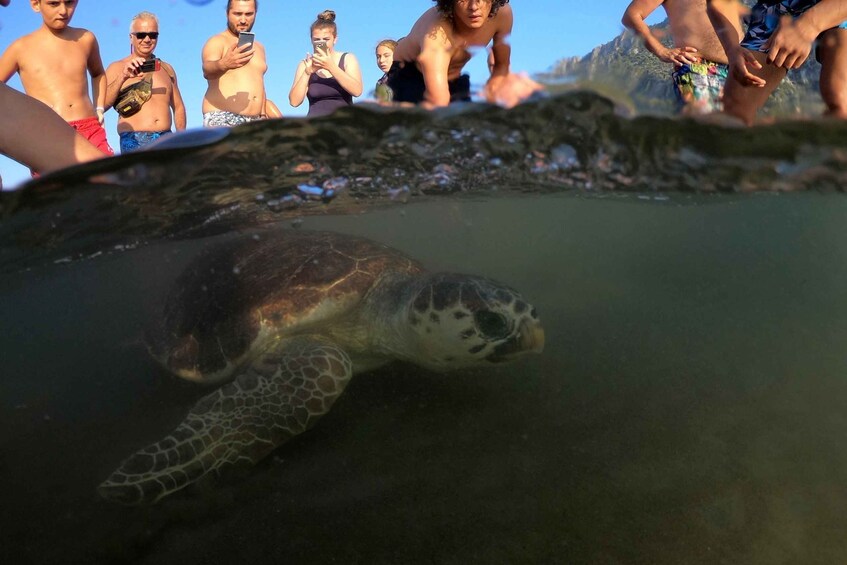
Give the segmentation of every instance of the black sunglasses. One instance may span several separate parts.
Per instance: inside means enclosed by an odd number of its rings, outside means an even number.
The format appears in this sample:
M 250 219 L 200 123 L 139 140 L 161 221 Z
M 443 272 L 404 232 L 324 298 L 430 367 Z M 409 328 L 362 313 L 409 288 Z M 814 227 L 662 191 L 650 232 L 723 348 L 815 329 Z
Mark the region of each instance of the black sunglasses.
M 133 35 L 139 40 L 143 40 L 148 37 L 153 40 L 157 40 L 160 32 L 135 32 L 131 35 Z

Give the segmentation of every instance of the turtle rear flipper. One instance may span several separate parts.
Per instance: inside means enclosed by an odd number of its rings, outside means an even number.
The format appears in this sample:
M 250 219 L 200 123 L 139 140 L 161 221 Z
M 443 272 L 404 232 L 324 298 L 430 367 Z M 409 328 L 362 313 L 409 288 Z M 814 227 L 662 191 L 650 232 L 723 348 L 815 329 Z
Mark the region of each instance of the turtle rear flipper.
M 287 440 L 311 427 L 331 406 L 344 389 L 352 374 L 352 364 L 347 354 L 335 345 L 308 339 L 300 338 L 282 340 L 266 351 L 232 382 L 203 397 L 171 435 L 129 457 L 97 490 L 104 498 L 126 504 L 143 504 L 152 503 L 228 466 L 255 464 Z

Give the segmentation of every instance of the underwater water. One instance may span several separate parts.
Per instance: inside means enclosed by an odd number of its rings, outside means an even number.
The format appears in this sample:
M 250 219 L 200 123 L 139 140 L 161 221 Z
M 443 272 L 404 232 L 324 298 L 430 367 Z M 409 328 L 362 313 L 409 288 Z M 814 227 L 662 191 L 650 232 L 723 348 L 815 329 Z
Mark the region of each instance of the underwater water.
M 839 563 L 847 552 L 840 515 L 847 504 L 847 400 L 846 199 L 839 193 L 844 129 L 827 124 L 809 130 L 796 154 L 786 149 L 799 124 L 741 131 L 668 120 L 628 120 L 598 98 L 581 95 L 524 106 L 516 113 L 475 109 L 443 114 L 349 112 L 338 118 L 342 128 L 359 119 L 364 131 L 336 139 L 329 122 L 260 124 L 213 143 L 142 154 L 44 179 L 20 193 L 4 194 L 0 269 L 2 378 L 0 384 L 0 559 L 7 563 L 809 563 Z M 355 377 L 328 416 L 241 477 L 175 495 L 152 507 L 126 508 L 99 499 L 95 489 L 127 455 L 168 433 L 206 389 L 172 377 L 148 356 L 142 332 L 180 271 L 198 252 L 255 224 L 274 230 L 329 230 L 384 242 L 421 261 L 427 268 L 485 275 L 515 287 L 536 307 L 546 330 L 545 352 L 507 364 L 443 375 L 398 363 Z M 261 141 L 266 153 L 245 164 L 247 146 Z M 742 135 L 752 141 L 741 155 L 726 149 Z M 296 202 L 297 184 L 305 201 L 320 186 L 324 201 Z M 694 127 L 706 133 L 693 141 L 684 135 Z M 672 181 L 685 166 L 688 180 Z

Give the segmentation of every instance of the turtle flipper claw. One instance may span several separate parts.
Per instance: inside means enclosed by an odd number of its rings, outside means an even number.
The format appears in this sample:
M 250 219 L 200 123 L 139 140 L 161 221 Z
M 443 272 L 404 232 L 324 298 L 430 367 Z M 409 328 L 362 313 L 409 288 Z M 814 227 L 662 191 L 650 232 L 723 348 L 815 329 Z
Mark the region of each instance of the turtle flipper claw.
M 150 504 L 191 484 L 210 474 L 218 474 L 224 467 L 255 464 L 287 440 L 311 427 L 331 406 L 344 389 L 352 374 L 352 364 L 348 355 L 335 345 L 302 338 L 281 341 L 267 350 L 233 381 L 200 399 L 180 425 L 170 435 L 130 456 L 98 488 L 99 494 L 109 500 L 128 505 Z

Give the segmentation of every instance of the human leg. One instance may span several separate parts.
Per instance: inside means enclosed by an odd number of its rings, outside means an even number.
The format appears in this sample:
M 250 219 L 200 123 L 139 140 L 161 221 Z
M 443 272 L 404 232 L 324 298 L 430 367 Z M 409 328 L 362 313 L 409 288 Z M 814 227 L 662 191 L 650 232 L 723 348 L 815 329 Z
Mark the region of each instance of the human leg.
M 94 145 L 78 134 L 48 106 L 5 85 L 0 83 L 0 117 L 4 123 L 0 130 L 0 152 L 42 173 L 78 163 L 104 157 Z
M 763 66 L 759 69 L 748 68 L 749 72 L 765 81 L 765 86 L 761 87 L 745 85 L 736 78 L 731 69 L 725 86 L 723 101 L 725 113 L 741 120 L 748 125 L 752 125 L 758 112 L 786 75 L 786 69 L 776 67 L 766 62 L 767 53 L 752 52 L 754 57 Z
M 819 38 L 818 54 L 821 65 L 820 86 L 820 93 L 827 107 L 826 115 L 842 119 L 847 119 L 847 29 L 840 27 L 825 31 Z

